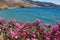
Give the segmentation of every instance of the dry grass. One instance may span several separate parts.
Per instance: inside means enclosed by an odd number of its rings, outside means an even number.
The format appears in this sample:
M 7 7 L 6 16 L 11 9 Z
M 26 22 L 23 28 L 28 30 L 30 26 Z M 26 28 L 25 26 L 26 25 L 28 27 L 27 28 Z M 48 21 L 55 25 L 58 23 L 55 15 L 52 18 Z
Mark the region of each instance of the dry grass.
M 4 34 L 2 33 L 1 32 L 0 39 L 0 40 L 4 40 L 4 36 L 3 38 Z

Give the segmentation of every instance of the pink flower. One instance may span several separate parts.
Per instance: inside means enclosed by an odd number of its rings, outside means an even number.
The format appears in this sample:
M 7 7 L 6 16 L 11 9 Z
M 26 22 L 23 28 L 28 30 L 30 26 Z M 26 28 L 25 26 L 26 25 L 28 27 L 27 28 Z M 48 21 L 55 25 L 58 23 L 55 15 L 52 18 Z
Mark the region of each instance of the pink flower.
M 38 28 L 38 31 L 43 32 L 46 30 L 43 28 Z
M 9 40 L 11 39 L 6 39 Z
M 26 35 L 30 33 L 26 31 L 26 30 L 21 33 L 22 37 L 26 36 Z
M 34 34 L 32 34 L 31 37 L 36 37 L 36 35 Z
M 18 27 L 21 25 L 17 23 L 16 22 L 15 26 Z
M 58 31 L 58 27 L 57 26 L 53 26 L 53 28 L 52 26 L 50 30 L 53 31 Z
M 46 40 L 50 40 L 49 36 L 48 38 L 47 36 Z
M 5 32 L 7 29 L 7 27 L 3 26 L 2 28 Z
M 41 23 L 37 26 L 41 27 L 43 25 Z
M 26 40 L 30 40 L 30 38 L 26 38 Z
M 51 33 L 51 32 L 46 31 L 45 33 L 44 31 L 44 36 L 47 37 L 49 37 Z
M 28 26 L 30 25 L 30 22 L 28 20 L 25 25 Z
M 41 20 L 40 19 L 36 19 L 37 24 L 40 24 L 41 22 Z
M 54 40 L 60 40 L 59 36 L 58 38 L 54 38 Z
M 10 33 L 14 33 L 13 32 L 12 28 L 9 29 Z
M 44 25 L 45 27 L 50 28 L 51 26 L 51 24 L 49 24 L 45 23 Z
M 14 33 L 11 33 L 11 38 L 16 38 L 16 40 L 19 36 L 20 35 L 16 32 L 12 32 Z
M 15 33 L 13 33 L 15 32 L 11 33 L 10 37 L 11 35 L 11 38 L 13 38 L 15 37 Z
M 20 29 L 24 28 L 24 25 L 22 25 L 18 27 Z
M 35 24 L 34 22 L 30 23 L 31 22 L 24 23 L 20 22 L 19 24 L 16 20 L 11 20 L 11 23 L 6 23 L 5 24 L 5 19 L 3 17 L 1 20 L 0 18 L 0 23 L 4 23 L 3 25 L 0 25 L 1 26 L 0 31 L 3 30 L 4 33 L 6 30 L 12 40 L 15 38 L 18 40 L 19 38 L 24 37 L 27 39 L 25 40 L 38 40 L 38 37 L 40 37 L 40 40 L 51 40 L 51 39 L 54 40 L 60 40 L 60 29 L 59 25 L 60 27 L 60 22 L 56 22 L 57 25 L 55 26 L 53 26 L 50 24 L 45 23 L 44 26 L 48 28 L 46 29 L 50 29 L 48 30 L 44 29 L 46 28 L 40 27 L 42 26 L 41 21 L 42 20 L 37 19 Z M 11 24 L 15 24 L 13 25 L 16 26 L 15 28 L 11 27 L 14 26 Z M 8 37 L 6 40 L 10 40 Z M 29 37 L 31 38 L 28 38 Z M 44 39 L 43 38 L 44 36 Z
M 14 19 L 10 21 L 13 23 L 16 23 L 16 20 Z
M 20 26 L 24 24 L 22 21 L 17 22 L 21 25 Z
M 59 36 L 59 35 L 58 31 L 56 34 L 55 32 L 55 36 Z
M 37 40 L 39 39 L 33 38 L 30 39 L 33 40 Z
M 56 24 L 59 25 L 60 25 L 60 22 L 57 21 Z
M 31 23 L 34 27 L 35 23 L 34 22 Z
M 5 22 L 5 18 L 0 18 L 0 22 L 1 24 Z
M 22 25 L 18 27 L 13 31 L 16 32 L 17 32 L 24 28 L 24 25 Z
M 57 40 L 57 38 L 54 38 L 54 40 Z

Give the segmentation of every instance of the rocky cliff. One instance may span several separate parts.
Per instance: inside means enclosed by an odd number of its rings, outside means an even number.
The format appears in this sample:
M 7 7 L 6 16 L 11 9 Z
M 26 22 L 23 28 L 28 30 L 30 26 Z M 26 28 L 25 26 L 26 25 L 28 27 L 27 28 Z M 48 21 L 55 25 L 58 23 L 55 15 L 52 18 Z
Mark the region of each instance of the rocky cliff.
M 24 0 L 0 0 L 0 8 L 4 8 L 2 9 L 9 7 L 26 7 L 24 8 L 31 7 L 41 7 L 37 5 L 29 2 L 30 1 Z

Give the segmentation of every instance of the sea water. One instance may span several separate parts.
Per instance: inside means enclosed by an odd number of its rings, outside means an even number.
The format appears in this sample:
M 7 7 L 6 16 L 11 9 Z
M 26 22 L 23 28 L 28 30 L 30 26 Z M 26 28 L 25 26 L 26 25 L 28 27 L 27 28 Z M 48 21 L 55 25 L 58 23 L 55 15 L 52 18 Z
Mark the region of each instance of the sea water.
M 60 21 L 60 9 L 58 8 L 14 8 L 10 9 L 0 10 L 0 18 L 5 18 L 7 20 L 5 21 L 10 21 L 12 19 L 16 19 L 17 21 L 22 20 L 24 22 L 28 21 L 32 22 L 36 20 L 37 18 L 41 20 L 43 24 L 46 23 L 48 23 L 54 25 L 56 24 L 56 21 Z

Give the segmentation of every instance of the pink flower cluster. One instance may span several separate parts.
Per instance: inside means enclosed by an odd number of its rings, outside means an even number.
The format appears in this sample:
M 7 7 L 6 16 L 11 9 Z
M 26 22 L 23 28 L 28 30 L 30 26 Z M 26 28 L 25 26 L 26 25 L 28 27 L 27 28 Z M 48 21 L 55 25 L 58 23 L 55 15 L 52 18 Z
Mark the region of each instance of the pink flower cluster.
M 11 22 L 5 22 L 5 19 L 3 18 L 1 19 L 0 20 L 0 28 L 2 33 L 3 31 L 4 35 L 5 33 L 4 40 L 60 40 L 60 22 L 56 22 L 56 26 L 53 26 L 50 24 L 45 23 L 44 25 L 42 24 L 40 19 L 37 19 L 36 22 L 28 22 L 24 23 L 21 21 L 17 22 L 15 19 L 10 21 Z M 47 30 L 46 31 L 46 29 L 47 29 Z M 6 36 L 6 37 L 5 38 L 5 36 Z

